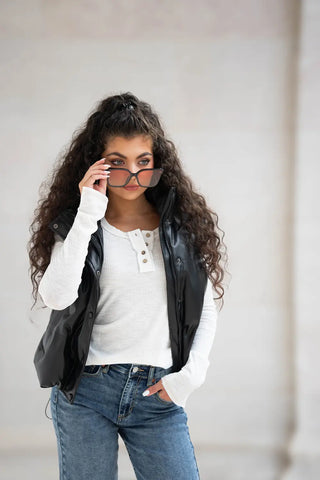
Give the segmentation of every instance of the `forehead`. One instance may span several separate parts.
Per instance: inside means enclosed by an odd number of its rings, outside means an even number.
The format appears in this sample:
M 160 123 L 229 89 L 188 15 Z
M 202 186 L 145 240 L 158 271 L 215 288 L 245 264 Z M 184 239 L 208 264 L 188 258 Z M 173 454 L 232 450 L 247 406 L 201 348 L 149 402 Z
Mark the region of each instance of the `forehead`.
M 134 137 L 128 138 L 120 136 L 114 137 L 107 141 L 106 147 L 106 151 L 111 151 L 115 150 L 120 151 L 133 151 L 144 150 L 148 151 L 152 154 L 152 140 L 150 136 L 142 135 L 137 135 Z

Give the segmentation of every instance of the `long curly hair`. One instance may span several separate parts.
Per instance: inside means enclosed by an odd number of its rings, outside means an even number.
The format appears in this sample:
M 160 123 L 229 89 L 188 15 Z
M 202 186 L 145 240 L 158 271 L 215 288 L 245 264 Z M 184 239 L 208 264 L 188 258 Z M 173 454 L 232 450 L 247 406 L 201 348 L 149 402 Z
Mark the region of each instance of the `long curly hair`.
M 157 186 L 152 187 L 155 195 L 157 190 L 162 191 L 172 186 L 176 186 L 176 200 L 175 211 L 180 217 L 204 263 L 207 274 L 215 290 L 219 295 L 215 300 L 223 300 L 224 290 L 222 282 L 225 272 L 221 260 L 227 261 L 226 245 L 223 243 L 224 233 L 218 226 L 218 215 L 207 206 L 205 198 L 194 190 L 192 181 L 183 171 L 174 143 L 165 134 L 158 117 L 149 104 L 139 99 L 129 91 L 121 94 L 110 96 L 100 101 L 83 126 L 74 132 L 70 144 L 60 154 L 51 174 L 41 184 L 39 190 L 40 199 L 34 212 L 34 217 L 29 229 L 31 237 L 27 245 L 27 250 L 29 255 L 33 298 L 37 301 L 39 283 L 50 261 L 51 253 L 55 240 L 53 231 L 47 226 L 60 212 L 68 208 L 77 209 L 80 202 L 80 193 L 78 185 L 91 165 L 100 159 L 108 141 L 116 136 L 131 138 L 137 135 L 146 135 L 152 138 L 154 167 L 162 167 L 164 171 Z M 124 108 L 131 103 L 134 108 Z M 148 200 L 148 190 L 144 193 Z M 223 232 L 221 237 L 217 231 Z

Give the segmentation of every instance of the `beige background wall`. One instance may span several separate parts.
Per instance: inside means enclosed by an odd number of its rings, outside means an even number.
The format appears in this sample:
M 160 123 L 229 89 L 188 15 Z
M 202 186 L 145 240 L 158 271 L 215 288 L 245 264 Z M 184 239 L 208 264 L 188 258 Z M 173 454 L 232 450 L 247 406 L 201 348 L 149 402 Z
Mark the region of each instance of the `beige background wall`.
M 48 174 L 58 154 L 100 99 L 111 94 L 129 91 L 154 105 L 170 137 L 176 144 L 185 168 L 218 215 L 228 249 L 231 280 L 227 279 L 225 306 L 220 315 L 206 383 L 191 396 L 186 407 L 190 428 L 204 479 L 285 479 L 318 478 L 320 451 L 319 380 L 315 377 L 319 364 L 319 327 L 315 289 L 319 279 L 319 186 L 319 33 L 320 5 L 317 0 L 306 0 L 300 4 L 297 0 L 187 1 L 50 1 L 20 1 L 0 3 L 1 32 L 0 93 L 2 105 L 1 130 L 1 252 L 2 262 L 0 371 L 1 375 L 0 446 L 5 458 L 14 458 L 13 452 L 24 452 L 24 462 L 35 470 L 43 458 L 55 465 L 55 439 L 52 423 L 43 415 L 50 389 L 40 389 L 33 365 L 33 354 L 48 320 L 50 311 L 30 310 L 32 304 L 26 245 L 40 184 Z

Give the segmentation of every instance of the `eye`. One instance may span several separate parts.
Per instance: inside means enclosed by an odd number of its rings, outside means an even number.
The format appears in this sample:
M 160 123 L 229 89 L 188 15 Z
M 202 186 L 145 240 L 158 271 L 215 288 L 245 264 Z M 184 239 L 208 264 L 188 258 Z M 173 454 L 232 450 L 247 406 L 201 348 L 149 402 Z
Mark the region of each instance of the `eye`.
M 122 160 L 118 159 L 114 160 L 109 161 L 113 164 L 113 165 L 118 166 L 122 164 L 123 162 Z M 120 163 L 115 163 L 118 162 Z
M 124 165 L 124 161 L 120 159 L 113 159 L 115 160 L 111 160 L 110 163 L 115 166 L 122 166 Z M 143 166 L 147 166 L 150 162 L 150 159 L 143 159 L 139 161 L 139 164 Z

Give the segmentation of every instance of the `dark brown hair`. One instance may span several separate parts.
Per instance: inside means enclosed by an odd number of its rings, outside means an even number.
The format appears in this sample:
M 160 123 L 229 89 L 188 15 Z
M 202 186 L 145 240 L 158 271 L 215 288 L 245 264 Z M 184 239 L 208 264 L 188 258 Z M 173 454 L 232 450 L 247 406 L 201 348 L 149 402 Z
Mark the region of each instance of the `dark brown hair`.
M 33 287 L 33 296 L 36 303 L 39 282 L 49 263 L 55 235 L 48 225 L 61 211 L 68 208 L 77 209 L 80 201 L 79 183 L 90 166 L 100 159 L 108 141 L 117 135 L 128 138 L 141 134 L 151 137 L 153 145 L 154 166 L 163 168 L 164 172 L 157 186 L 153 188 L 155 195 L 157 190 L 167 189 L 172 186 L 176 186 L 176 210 L 200 254 L 204 262 L 207 274 L 219 296 L 215 299 L 223 299 L 224 291 L 222 284 L 225 272 L 221 264 L 222 260 L 227 260 L 226 248 L 223 242 L 224 233 L 218 226 L 218 216 L 207 205 L 203 196 L 195 191 L 191 179 L 183 172 L 174 143 L 165 135 L 158 116 L 148 103 L 140 100 L 130 92 L 110 96 L 98 103 L 97 107 L 83 126 L 74 133 L 69 147 L 64 151 L 52 172 L 52 176 L 42 183 L 39 190 L 40 197 L 30 229 L 31 237 L 27 246 L 30 261 L 31 279 Z M 133 104 L 133 108 L 123 105 L 124 102 Z M 148 190 L 144 193 L 148 199 Z M 222 232 L 221 239 L 217 231 Z

